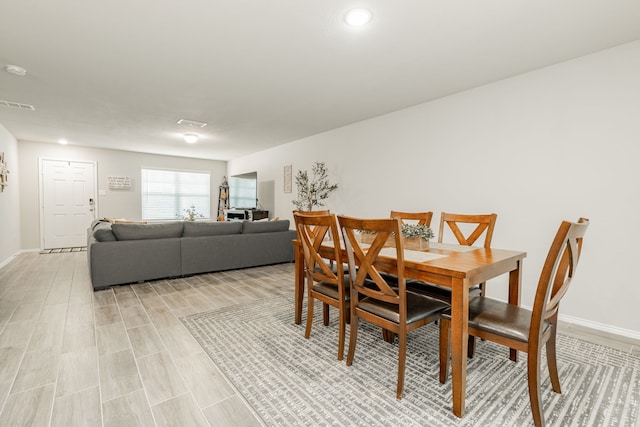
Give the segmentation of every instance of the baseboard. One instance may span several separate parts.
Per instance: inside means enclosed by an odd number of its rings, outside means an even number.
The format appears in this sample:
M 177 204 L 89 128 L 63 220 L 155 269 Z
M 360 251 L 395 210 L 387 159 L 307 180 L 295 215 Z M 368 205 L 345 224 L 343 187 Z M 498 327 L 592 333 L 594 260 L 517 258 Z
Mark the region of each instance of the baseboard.
M 604 332 L 608 334 L 626 337 L 629 338 L 640 341 L 640 332 L 591 321 L 571 316 L 560 314 L 559 316 L 559 320 L 569 323 Z
M 41 252 L 40 251 L 40 249 L 36 248 L 32 248 L 34 249 L 24 249 L 19 251 L 18 254 L 27 253 Z
M 25 250 L 20 250 L 14 254 L 5 259 L 0 262 L 0 268 L 2 268 L 9 264 L 15 257 L 23 253 L 37 252 L 41 251 L 38 249 L 27 249 Z
M 1 262 L 0 263 L 0 269 L 2 268 L 11 262 L 19 253 L 19 252 L 15 254 L 10 256 L 6 259 Z

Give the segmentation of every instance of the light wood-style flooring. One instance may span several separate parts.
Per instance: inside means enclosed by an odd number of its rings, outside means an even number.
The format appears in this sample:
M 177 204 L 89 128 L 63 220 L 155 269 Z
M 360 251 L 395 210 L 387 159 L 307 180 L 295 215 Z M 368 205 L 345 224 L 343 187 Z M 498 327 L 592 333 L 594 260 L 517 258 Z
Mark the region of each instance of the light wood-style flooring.
M 86 252 L 58 254 L 22 253 L 0 270 L 0 426 L 216 426 L 261 426 L 259 420 L 179 321 L 183 316 L 275 295 L 291 295 L 293 308 L 294 264 L 287 264 L 193 276 L 169 281 L 161 280 L 93 292 L 88 275 Z M 605 334 L 572 325 L 562 325 L 562 332 L 640 355 L 640 342 Z
M 170 281 L 162 280 L 118 287 L 93 293 L 89 278 L 86 252 L 58 254 L 21 254 L 0 270 L 0 426 L 257 426 L 261 423 L 200 347 L 178 319 L 183 316 L 275 295 L 288 294 L 293 297 L 293 263 L 195 276 Z

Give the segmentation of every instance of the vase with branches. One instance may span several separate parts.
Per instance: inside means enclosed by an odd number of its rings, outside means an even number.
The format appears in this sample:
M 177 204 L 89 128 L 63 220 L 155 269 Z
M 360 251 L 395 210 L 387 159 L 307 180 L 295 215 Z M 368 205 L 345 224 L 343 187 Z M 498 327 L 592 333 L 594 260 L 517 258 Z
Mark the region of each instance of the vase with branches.
M 295 177 L 297 189 L 297 198 L 292 202 L 298 211 L 312 211 L 314 207 L 324 206 L 323 201 L 329 197 L 332 192 L 338 188 L 337 184 L 329 182 L 327 167 L 324 162 L 315 161 L 312 167 L 312 173 L 311 178 L 307 170 L 298 170 Z

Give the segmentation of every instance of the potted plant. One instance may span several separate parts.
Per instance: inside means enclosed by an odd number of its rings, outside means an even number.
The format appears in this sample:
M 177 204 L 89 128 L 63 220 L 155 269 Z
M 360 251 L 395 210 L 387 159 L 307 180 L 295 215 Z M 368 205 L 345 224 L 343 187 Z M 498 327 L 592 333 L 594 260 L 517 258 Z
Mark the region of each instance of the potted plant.
M 433 230 L 429 227 L 425 225 L 415 224 L 402 224 L 401 229 L 402 236 L 404 240 L 404 245 L 406 249 L 429 249 L 429 242 L 434 236 Z
M 402 234 L 404 248 L 407 249 L 424 250 L 429 248 L 429 242 L 434 236 L 433 230 L 429 227 L 425 225 L 413 224 L 401 224 L 401 236 Z M 375 233 L 365 231 L 361 231 L 360 239 L 364 243 L 372 243 L 375 238 Z M 393 235 L 387 239 L 386 245 L 391 246 L 395 246 L 395 240 Z
M 330 184 L 328 177 L 328 172 L 324 162 L 317 161 L 313 163 L 311 180 L 306 170 L 298 170 L 295 177 L 297 189 L 297 198 L 292 201 L 297 210 L 304 211 L 312 211 L 314 207 L 324 206 L 323 201 L 329 197 L 332 192 L 338 188 L 338 184 Z
M 197 217 L 198 218 L 204 218 L 204 215 L 196 211 L 196 209 L 195 205 L 191 205 L 190 208 L 184 209 L 185 214 L 187 215 L 183 216 L 183 220 L 188 221 L 195 221 Z

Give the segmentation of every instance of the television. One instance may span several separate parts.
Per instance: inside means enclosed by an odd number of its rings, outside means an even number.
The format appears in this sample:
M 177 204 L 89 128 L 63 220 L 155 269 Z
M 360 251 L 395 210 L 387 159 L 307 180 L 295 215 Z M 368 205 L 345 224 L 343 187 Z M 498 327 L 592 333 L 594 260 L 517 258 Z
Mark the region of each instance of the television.
M 229 206 L 233 209 L 256 209 L 258 200 L 257 193 L 257 172 L 251 172 L 242 174 L 230 176 L 229 181 Z

